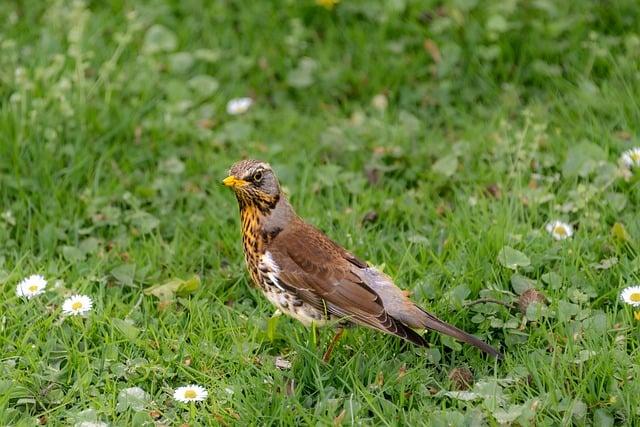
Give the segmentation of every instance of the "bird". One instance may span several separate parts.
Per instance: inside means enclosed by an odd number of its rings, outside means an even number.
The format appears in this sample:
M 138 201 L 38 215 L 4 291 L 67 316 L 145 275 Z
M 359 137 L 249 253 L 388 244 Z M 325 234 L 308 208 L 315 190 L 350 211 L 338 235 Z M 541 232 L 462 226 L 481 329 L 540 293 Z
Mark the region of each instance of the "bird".
M 245 262 L 253 283 L 278 310 L 307 326 L 342 325 L 358 325 L 396 336 L 419 346 L 428 347 L 428 342 L 415 330 L 430 330 L 439 332 L 471 345 L 496 358 L 502 359 L 503 355 L 493 347 L 476 337 L 439 319 L 416 304 L 386 274 L 362 260 L 332 240 L 321 231 L 298 216 L 282 191 L 274 170 L 267 162 L 248 159 L 234 163 L 222 183 L 233 190 L 238 202 Z M 323 359 L 328 360 L 336 342 L 343 333 L 340 326 Z

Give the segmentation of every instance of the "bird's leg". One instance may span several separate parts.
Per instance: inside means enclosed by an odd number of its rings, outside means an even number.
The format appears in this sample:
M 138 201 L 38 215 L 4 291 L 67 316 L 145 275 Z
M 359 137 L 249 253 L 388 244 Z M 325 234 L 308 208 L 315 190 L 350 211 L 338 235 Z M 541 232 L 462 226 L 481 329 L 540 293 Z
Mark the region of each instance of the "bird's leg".
M 343 334 L 344 330 L 343 326 L 339 326 L 325 353 L 324 354 L 322 359 L 324 363 L 328 363 L 330 359 L 335 347 L 337 343 L 340 339 Z

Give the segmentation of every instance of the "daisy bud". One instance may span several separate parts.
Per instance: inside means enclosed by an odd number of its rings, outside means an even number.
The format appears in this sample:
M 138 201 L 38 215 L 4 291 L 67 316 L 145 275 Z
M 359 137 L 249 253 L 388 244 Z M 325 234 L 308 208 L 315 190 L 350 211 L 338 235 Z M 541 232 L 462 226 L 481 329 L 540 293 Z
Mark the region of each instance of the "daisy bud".
M 532 288 L 530 288 L 521 294 L 518 300 L 518 306 L 522 314 L 526 314 L 528 306 L 534 303 L 545 303 L 546 299 L 543 294 Z
M 473 374 L 469 368 L 465 367 L 458 367 L 451 370 L 448 377 L 452 384 L 453 389 L 460 391 L 469 390 L 473 384 L 474 380 Z

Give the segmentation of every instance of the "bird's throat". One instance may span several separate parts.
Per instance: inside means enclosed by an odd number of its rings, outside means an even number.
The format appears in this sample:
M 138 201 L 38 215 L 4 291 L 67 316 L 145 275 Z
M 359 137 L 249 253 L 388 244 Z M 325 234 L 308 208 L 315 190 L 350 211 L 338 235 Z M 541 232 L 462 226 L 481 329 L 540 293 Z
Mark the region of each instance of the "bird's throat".
M 240 212 L 243 241 L 243 247 L 247 266 L 254 283 L 259 283 L 259 273 L 257 269 L 260 259 L 267 249 L 270 243 L 293 221 L 297 221 L 297 216 L 288 202 L 285 197 L 278 197 L 275 202 L 267 206 L 252 203 L 240 204 Z

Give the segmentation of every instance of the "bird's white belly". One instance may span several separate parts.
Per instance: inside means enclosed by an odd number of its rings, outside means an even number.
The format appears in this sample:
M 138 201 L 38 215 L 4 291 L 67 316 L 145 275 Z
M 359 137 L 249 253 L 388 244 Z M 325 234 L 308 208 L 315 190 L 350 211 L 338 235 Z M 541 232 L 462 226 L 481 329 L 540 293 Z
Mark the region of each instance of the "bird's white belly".
M 270 302 L 279 310 L 283 313 L 290 316 L 304 324 L 305 326 L 309 326 L 313 323 L 319 326 L 326 324 L 330 319 L 324 312 L 311 305 L 304 302 L 298 296 L 284 288 L 279 282 L 278 275 L 280 269 L 274 261 L 270 253 L 266 252 L 260 260 L 259 271 L 263 276 L 261 280 L 263 293 Z
M 299 300 L 294 296 L 274 287 L 269 288 L 265 288 L 263 292 L 267 299 L 279 310 L 283 313 L 301 322 L 306 326 L 309 326 L 314 323 L 319 326 L 325 325 L 329 320 L 321 311 L 305 303 L 300 304 Z

